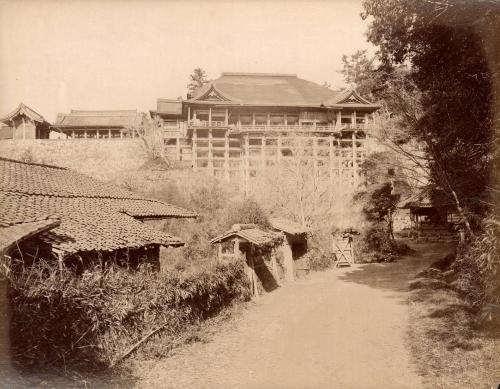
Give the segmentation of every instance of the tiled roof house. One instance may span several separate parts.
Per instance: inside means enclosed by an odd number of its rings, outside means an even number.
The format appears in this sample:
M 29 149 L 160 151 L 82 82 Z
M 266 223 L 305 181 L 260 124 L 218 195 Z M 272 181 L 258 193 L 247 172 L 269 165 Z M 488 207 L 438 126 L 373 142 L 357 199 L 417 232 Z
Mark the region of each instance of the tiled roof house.
M 196 216 L 193 212 L 173 205 L 145 198 L 137 194 L 110 184 L 104 183 L 71 170 L 52 166 L 22 162 L 0 158 L 0 236 L 5 236 L 9 228 L 24 223 L 28 223 L 46 218 L 48 214 L 61 221 L 59 225 L 38 235 L 40 242 L 48 246 L 54 252 L 64 256 L 75 254 L 102 252 L 111 252 L 123 249 L 137 249 L 148 247 L 170 246 L 175 247 L 184 245 L 180 239 L 158 230 L 143 222 L 144 219 L 187 218 Z

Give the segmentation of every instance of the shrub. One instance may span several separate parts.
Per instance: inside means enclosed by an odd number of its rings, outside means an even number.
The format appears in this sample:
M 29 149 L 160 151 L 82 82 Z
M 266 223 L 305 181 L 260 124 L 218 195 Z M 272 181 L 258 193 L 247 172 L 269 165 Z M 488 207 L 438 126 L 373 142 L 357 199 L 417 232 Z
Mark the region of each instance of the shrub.
M 361 258 L 361 262 L 391 262 L 403 255 L 408 254 L 412 250 L 403 242 L 397 241 L 391 238 L 385 225 L 379 224 L 374 224 L 360 235 L 359 255 Z
M 13 355 L 21 366 L 44 364 L 57 365 L 69 364 L 75 367 L 106 367 L 112 365 L 128 348 L 153 330 L 162 328 L 162 337 L 169 339 L 183 333 L 187 326 L 198 323 L 214 315 L 234 302 L 249 299 L 249 286 L 241 263 L 212 263 L 201 268 L 188 271 L 172 270 L 166 273 L 158 273 L 149 265 L 144 264 L 135 272 L 113 265 L 103 269 L 98 266 L 86 270 L 80 277 L 67 269 L 60 274 L 54 261 L 40 259 L 31 267 L 25 267 L 19 262 L 9 265 L 9 295 L 11 310 L 11 321 L 10 325 Z
M 226 228 L 230 228 L 233 224 L 255 224 L 265 229 L 270 227 L 270 223 L 266 214 L 260 205 L 254 199 L 246 199 L 244 200 L 231 202 L 226 208 L 223 216 L 222 223 Z
M 500 270 L 499 243 L 498 238 L 500 231 L 498 224 L 492 220 L 486 220 L 483 225 L 483 232 L 477 236 L 468 244 L 461 244 L 458 249 L 457 258 L 453 267 L 457 274 L 457 286 L 463 293 L 469 302 L 473 307 L 480 308 L 488 304 L 500 305 L 500 281 L 499 276 Z
M 325 253 L 325 252 L 318 250 L 311 249 L 304 255 L 310 266 L 310 269 L 316 271 L 321 271 L 325 270 L 329 268 L 333 265 L 334 261 L 334 257 Z

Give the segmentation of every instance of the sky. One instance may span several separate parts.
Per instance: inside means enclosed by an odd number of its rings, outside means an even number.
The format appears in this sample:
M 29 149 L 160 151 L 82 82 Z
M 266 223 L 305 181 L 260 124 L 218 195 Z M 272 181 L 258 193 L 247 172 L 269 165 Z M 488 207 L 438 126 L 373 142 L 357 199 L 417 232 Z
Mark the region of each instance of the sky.
M 21 101 L 33 108 L 51 122 L 55 120 L 57 112 L 67 112 L 71 109 L 136 109 L 143 111 L 156 108 L 156 98 L 175 98 L 186 95 L 186 87 L 192 70 L 197 67 L 204 69 L 211 78 L 216 78 L 224 71 L 240 72 L 293 73 L 302 78 L 322 84 L 325 80 L 335 88 L 343 86 L 342 77 L 339 73 L 342 54 L 352 54 L 358 49 L 368 49 L 372 54 L 375 48 L 366 41 L 367 22 L 361 19 L 361 0 L 301 1 L 232 1 L 86 0 L 55 1 L 51 0 L 0 0 L 0 117 L 14 110 Z

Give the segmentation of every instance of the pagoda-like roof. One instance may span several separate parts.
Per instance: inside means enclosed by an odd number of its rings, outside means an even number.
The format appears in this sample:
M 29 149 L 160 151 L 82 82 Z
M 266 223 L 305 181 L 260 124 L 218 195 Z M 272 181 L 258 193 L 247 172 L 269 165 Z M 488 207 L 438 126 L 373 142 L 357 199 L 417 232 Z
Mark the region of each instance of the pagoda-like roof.
M 187 103 L 200 104 L 233 105 L 266 106 L 315 107 L 337 107 L 350 106 L 363 107 L 375 109 L 380 107 L 363 98 L 353 89 L 336 91 L 310 81 L 299 78 L 294 74 L 254 73 L 223 73 L 219 78 L 206 84 L 196 91 L 194 95 Z
M 137 110 L 71 110 L 71 113 L 59 113 L 53 127 L 60 128 L 107 128 L 111 127 L 124 128 L 129 128 L 135 126 L 138 122 L 138 115 Z
M 4 117 L 0 119 L 0 122 L 7 124 L 17 116 L 25 116 L 29 118 L 35 122 L 42 123 L 48 123 L 44 117 L 23 103 L 21 102 L 17 108 L 13 111 Z

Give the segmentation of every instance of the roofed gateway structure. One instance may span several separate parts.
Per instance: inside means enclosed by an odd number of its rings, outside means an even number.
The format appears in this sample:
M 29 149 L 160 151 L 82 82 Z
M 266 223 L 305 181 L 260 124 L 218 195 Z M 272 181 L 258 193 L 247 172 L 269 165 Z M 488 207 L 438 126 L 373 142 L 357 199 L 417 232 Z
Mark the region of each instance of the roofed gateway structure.
M 50 131 L 50 124 L 46 121 L 44 117 L 23 103 L 21 102 L 16 109 L 4 117 L 0 119 L 0 122 L 6 124 L 2 128 L 2 139 L 48 139 Z
M 124 138 L 136 137 L 136 127 L 139 123 L 139 116 L 137 110 L 109 110 L 101 111 L 79 110 L 71 110 L 69 114 L 59 113 L 55 123 L 50 127 L 55 131 L 62 133 L 69 139 L 101 139 Z
M 176 206 L 145 198 L 135 193 L 94 179 L 67 169 L 46 165 L 27 163 L 0 158 L 0 238 L 10 244 L 12 236 L 20 229 L 24 231 L 23 225 L 30 227 L 44 227 L 50 224 L 53 228 L 37 235 L 35 244 L 22 247 L 28 251 L 34 246 L 40 254 L 55 254 L 61 261 L 65 258 L 76 257 L 85 258 L 99 253 L 103 255 L 125 253 L 145 256 L 153 262 L 158 262 L 159 246 L 175 247 L 182 246 L 183 242 L 178 238 L 158 230 L 143 222 L 149 219 L 182 218 L 197 216 L 192 212 Z M 50 218 L 58 221 L 57 225 L 47 222 Z
M 235 176 L 248 178 L 255 175 L 263 167 L 278 163 L 294 154 L 290 143 L 300 137 L 302 146 L 313 159 L 318 170 L 322 169 L 337 182 L 354 184 L 358 174 L 358 166 L 365 156 L 367 139 L 375 122 L 374 113 L 380 107 L 365 99 L 354 90 L 335 91 L 312 82 L 301 79 L 293 74 L 243 73 L 223 73 L 219 78 L 206 84 L 187 100 L 183 101 L 183 109 L 179 111 L 177 118 L 184 118 L 183 124 L 177 126 L 177 133 L 172 131 L 172 107 L 167 104 L 169 118 L 164 120 L 166 131 L 166 154 L 171 158 L 190 161 L 195 170 L 206 169 L 215 175 L 227 178 Z M 152 115 L 161 119 L 165 117 L 162 113 L 162 106 L 159 101 L 157 111 L 153 111 Z

